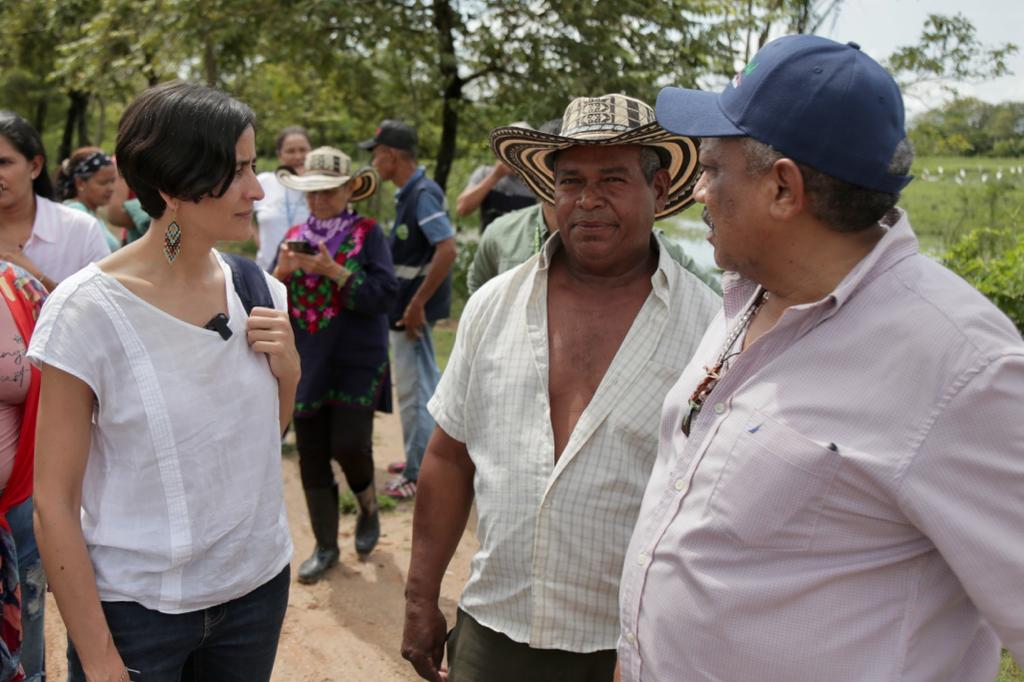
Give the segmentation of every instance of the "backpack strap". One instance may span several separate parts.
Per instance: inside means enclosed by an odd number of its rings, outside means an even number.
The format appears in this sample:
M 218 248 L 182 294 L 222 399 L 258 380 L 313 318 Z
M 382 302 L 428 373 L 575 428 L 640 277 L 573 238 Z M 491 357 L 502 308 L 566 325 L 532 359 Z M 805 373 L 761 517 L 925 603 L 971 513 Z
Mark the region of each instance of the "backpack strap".
M 221 253 L 222 257 L 226 260 L 231 269 L 233 285 L 245 309 L 248 316 L 254 306 L 274 308 L 274 302 L 262 268 L 254 261 L 244 256 L 230 253 Z

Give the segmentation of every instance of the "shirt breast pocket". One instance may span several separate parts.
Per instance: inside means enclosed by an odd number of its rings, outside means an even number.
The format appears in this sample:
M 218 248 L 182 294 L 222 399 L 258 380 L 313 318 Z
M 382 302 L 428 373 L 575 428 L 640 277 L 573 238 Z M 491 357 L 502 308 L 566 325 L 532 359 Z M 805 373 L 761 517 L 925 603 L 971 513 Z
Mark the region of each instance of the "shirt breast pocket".
M 841 464 L 840 453 L 804 436 L 791 428 L 756 411 L 736 441 L 723 467 L 709 501 L 709 509 L 716 523 L 723 524 L 728 532 L 746 546 L 781 551 L 800 551 L 810 549 L 828 492 Z

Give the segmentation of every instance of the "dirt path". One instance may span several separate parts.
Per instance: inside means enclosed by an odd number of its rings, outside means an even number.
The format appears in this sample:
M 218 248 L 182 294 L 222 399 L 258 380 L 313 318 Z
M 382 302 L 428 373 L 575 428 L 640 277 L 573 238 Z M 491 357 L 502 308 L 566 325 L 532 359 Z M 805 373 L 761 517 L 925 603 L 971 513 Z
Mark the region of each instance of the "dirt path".
M 351 542 L 355 516 L 342 516 L 340 538 L 342 550 L 341 565 L 315 586 L 300 585 L 293 580 L 298 564 L 310 554 L 313 543 L 299 477 L 297 456 L 289 454 L 282 463 L 286 504 L 295 548 L 289 603 L 272 682 L 331 682 L 345 680 L 391 681 L 419 679 L 399 654 L 404 606 L 403 589 L 408 566 L 412 529 L 412 503 L 402 503 L 397 510 L 381 513 L 382 539 L 366 563 L 358 561 Z M 401 433 L 397 415 L 377 415 L 375 426 L 375 456 L 378 486 L 389 478 L 384 469 L 388 462 L 402 460 Z M 477 543 L 468 532 L 456 553 L 442 589 L 442 609 L 452 623 L 458 597 L 467 578 L 469 562 Z M 66 680 L 65 631 L 51 594 L 47 599 L 47 666 L 49 679 L 58 682 Z

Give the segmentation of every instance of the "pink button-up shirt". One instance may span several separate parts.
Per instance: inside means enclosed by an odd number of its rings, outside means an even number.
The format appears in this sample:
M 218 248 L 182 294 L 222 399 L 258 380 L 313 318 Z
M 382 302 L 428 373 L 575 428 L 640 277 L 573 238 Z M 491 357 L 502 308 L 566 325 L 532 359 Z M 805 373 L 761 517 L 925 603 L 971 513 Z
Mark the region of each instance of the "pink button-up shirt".
M 903 213 L 889 214 L 890 231 L 824 300 L 787 309 L 775 327 L 738 356 L 706 402 L 687 439 L 679 429 L 690 394 L 757 288 L 749 281 L 727 276 L 724 308 L 663 405 L 659 453 L 624 564 L 620 595 L 622 630 L 619 651 L 623 680 L 746 682 L 752 680 L 799 682 L 982 681 L 996 678 L 1002 640 L 1020 661 L 1024 656 L 1024 346 L 1018 331 L 991 303 L 957 277 L 923 255 Z

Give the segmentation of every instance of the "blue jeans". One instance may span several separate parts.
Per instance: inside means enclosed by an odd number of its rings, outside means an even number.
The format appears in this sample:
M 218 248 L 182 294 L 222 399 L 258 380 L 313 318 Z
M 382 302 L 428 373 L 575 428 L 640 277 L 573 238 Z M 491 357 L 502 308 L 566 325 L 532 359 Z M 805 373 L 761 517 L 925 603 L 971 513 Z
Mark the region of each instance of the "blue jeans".
M 409 340 L 404 331 L 390 331 L 390 341 L 394 360 L 393 369 L 404 441 L 406 460 L 403 476 L 409 480 L 416 481 L 425 450 L 435 424 L 427 409 L 427 404 L 434 392 L 440 379 L 440 373 L 437 366 L 431 332 L 432 324 L 423 326 L 419 338 Z
M 133 682 L 179 682 L 183 679 L 199 682 L 265 682 L 270 680 L 288 599 L 290 570 L 287 566 L 279 575 L 243 597 L 203 610 L 179 614 L 167 614 L 151 610 L 133 602 L 102 602 L 102 607 L 116 647 L 126 667 L 138 671 L 130 674 Z M 68 682 L 85 682 L 85 677 L 77 654 L 69 641 L 68 652 Z M 182 672 L 187 668 L 190 672 L 185 678 Z
M 40 682 L 45 679 L 44 617 L 46 580 L 33 530 L 33 502 L 31 498 L 7 511 L 7 519 L 12 531 L 18 558 L 19 578 L 22 600 L 22 639 L 21 660 L 26 676 L 26 682 Z

